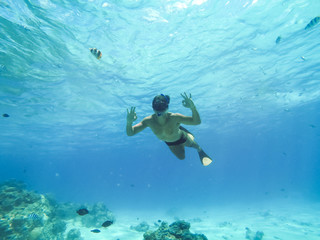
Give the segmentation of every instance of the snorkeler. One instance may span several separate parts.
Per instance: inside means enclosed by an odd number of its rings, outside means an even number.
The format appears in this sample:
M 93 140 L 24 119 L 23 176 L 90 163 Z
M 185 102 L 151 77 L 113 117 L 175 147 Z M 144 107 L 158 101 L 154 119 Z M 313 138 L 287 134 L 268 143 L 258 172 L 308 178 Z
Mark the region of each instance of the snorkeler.
M 133 126 L 132 125 L 137 118 L 135 107 L 131 107 L 130 112 L 127 108 L 127 122 L 126 131 L 128 136 L 132 136 L 140 132 L 146 128 L 149 127 L 157 137 L 165 142 L 176 157 L 182 160 L 185 158 L 185 147 L 190 147 L 195 148 L 198 152 L 201 162 L 204 166 L 208 166 L 212 161 L 208 155 L 201 148 L 194 139 L 194 136 L 190 132 L 179 124 L 192 125 L 197 125 L 201 123 L 200 117 L 191 97 L 191 93 L 189 96 L 185 93 L 180 95 L 185 99 L 182 102 L 184 107 L 192 109 L 192 117 L 181 115 L 183 114 L 168 112 L 168 109 L 170 101 L 170 96 L 161 94 L 154 97 L 152 104 L 153 109 L 155 113 L 145 118 L 139 123 Z

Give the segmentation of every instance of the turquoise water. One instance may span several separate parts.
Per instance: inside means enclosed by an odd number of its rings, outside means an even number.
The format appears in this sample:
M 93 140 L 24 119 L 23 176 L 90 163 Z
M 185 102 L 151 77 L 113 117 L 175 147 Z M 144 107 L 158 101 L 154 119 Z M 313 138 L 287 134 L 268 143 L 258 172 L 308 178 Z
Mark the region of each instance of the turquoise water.
M 305 30 L 306 25 L 319 14 L 320 2 L 316 0 L 277 1 L 243 0 L 218 1 L 214 0 L 148 1 L 143 0 L 83 1 L 42 0 L 36 1 L 6 1 L 0 1 L 0 182 L 14 178 L 26 182 L 30 189 L 52 194 L 60 201 L 89 202 L 103 201 L 111 209 L 144 209 L 248 204 L 279 199 L 290 202 L 297 200 L 318 202 L 320 198 L 320 67 L 320 24 Z M 184 162 L 175 158 L 164 143 L 159 141 L 149 129 L 133 137 L 126 136 L 126 108 L 135 105 L 139 121 L 152 113 L 151 103 L 154 96 L 161 93 L 171 96 L 170 111 L 190 115 L 190 111 L 182 106 L 180 92 L 190 92 L 201 116 L 202 125 L 188 127 L 203 148 L 216 162 L 206 168 L 201 165 L 195 150 L 187 149 Z M 99 61 L 90 53 L 89 48 L 97 48 L 103 53 Z

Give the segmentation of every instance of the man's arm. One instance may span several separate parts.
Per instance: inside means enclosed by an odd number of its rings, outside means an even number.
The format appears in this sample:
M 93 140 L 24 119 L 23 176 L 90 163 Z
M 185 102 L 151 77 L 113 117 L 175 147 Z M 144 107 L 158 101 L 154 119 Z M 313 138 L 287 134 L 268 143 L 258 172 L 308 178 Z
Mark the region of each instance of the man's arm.
M 129 122 L 127 121 L 126 131 L 128 136 L 132 136 L 140 132 L 146 128 L 147 126 L 145 119 L 144 120 L 137 124 L 133 126 L 132 127 L 132 122 Z
M 143 130 L 148 126 L 147 123 L 146 118 L 144 119 L 139 123 L 134 126 L 132 126 L 133 122 L 137 119 L 137 116 L 135 111 L 135 107 L 131 107 L 130 112 L 127 108 L 127 120 L 126 131 L 128 136 L 132 136 L 138 133 Z
M 180 95 L 185 99 L 182 102 L 184 107 L 189 108 L 191 109 L 192 113 L 192 117 L 188 117 L 180 114 L 177 114 L 179 124 L 180 123 L 190 125 L 197 125 L 201 123 L 200 115 L 199 114 L 195 106 L 191 97 L 191 93 L 189 96 L 185 93 Z
M 200 116 L 198 111 L 197 110 L 195 106 L 192 108 L 191 107 L 192 115 L 193 123 L 196 125 L 200 124 L 201 122 Z
M 189 125 L 199 125 L 201 122 L 200 116 L 196 108 L 195 107 L 191 109 L 192 113 L 192 117 L 181 115 L 183 114 L 176 113 L 177 121 L 182 124 Z

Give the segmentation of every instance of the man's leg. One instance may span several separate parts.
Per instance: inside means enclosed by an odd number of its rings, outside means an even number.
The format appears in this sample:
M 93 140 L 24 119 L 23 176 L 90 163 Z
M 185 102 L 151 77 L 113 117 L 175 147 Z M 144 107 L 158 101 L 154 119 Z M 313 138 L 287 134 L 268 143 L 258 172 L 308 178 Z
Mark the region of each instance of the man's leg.
M 198 152 L 201 162 L 204 166 L 208 166 L 211 162 L 212 164 L 212 159 L 205 153 L 199 145 L 194 139 L 194 137 L 191 133 L 187 133 L 187 140 L 184 145 L 188 147 L 190 147 L 195 148 Z
M 178 144 L 180 145 L 175 145 L 169 146 L 169 148 L 174 155 L 181 160 L 185 159 L 185 151 L 184 144 Z

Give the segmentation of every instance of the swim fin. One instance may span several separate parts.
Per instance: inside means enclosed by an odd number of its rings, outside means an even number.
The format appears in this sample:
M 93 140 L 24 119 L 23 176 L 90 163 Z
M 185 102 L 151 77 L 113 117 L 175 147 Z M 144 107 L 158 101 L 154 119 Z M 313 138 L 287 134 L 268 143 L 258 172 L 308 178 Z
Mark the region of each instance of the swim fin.
M 201 149 L 198 153 L 199 155 L 199 157 L 203 166 L 207 166 L 212 163 L 213 160 Z

